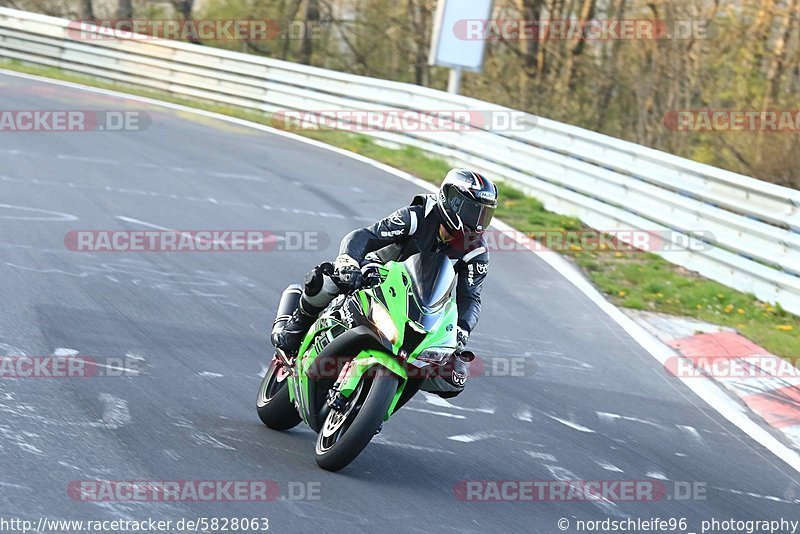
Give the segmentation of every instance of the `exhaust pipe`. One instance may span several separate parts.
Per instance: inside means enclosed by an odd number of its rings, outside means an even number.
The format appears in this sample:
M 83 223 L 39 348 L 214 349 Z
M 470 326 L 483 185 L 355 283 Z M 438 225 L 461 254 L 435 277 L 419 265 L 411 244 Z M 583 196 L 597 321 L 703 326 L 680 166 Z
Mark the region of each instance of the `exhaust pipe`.
M 271 337 L 274 341 L 276 335 L 281 332 L 293 313 L 298 307 L 302 292 L 302 286 L 299 284 L 292 284 L 283 291 L 279 304 L 276 317 L 273 325 Z

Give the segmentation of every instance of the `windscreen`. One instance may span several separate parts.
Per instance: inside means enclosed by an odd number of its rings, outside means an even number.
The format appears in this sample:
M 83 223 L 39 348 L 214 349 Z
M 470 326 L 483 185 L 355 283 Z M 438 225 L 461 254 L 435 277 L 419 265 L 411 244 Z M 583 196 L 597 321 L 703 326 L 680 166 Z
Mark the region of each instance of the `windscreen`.
M 403 262 L 410 276 L 414 296 L 420 306 L 427 312 L 434 311 L 447 301 L 451 294 L 455 283 L 455 274 L 449 258 L 445 254 L 433 253 L 420 253 L 412 256 Z

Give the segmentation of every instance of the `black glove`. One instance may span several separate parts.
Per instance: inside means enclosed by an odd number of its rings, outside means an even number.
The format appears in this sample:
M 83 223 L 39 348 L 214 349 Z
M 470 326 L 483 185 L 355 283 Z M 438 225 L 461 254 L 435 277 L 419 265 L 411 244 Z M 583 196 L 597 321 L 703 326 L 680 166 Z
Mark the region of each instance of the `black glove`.
M 342 292 L 350 292 L 360 288 L 362 284 L 362 275 L 359 263 L 350 256 L 343 254 L 338 257 L 334 264 L 334 272 L 332 278 Z
M 457 332 L 457 345 L 456 352 L 458 353 L 462 352 L 466 349 L 466 345 L 468 341 L 469 335 L 468 331 L 461 327 L 456 327 Z

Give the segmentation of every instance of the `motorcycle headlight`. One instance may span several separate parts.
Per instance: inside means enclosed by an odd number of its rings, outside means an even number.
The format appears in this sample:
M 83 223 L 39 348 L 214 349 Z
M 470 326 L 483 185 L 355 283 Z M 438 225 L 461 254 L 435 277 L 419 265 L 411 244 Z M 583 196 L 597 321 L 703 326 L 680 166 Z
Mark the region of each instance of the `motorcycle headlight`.
M 384 306 L 374 300 L 370 308 L 369 316 L 370 320 L 374 323 L 377 328 L 392 344 L 396 343 L 399 337 L 399 333 L 397 328 L 389 313 Z
M 442 363 L 448 359 L 455 351 L 455 349 L 450 347 L 434 346 L 435 347 L 430 347 L 422 351 L 417 357 L 417 359 L 431 363 L 438 364 Z

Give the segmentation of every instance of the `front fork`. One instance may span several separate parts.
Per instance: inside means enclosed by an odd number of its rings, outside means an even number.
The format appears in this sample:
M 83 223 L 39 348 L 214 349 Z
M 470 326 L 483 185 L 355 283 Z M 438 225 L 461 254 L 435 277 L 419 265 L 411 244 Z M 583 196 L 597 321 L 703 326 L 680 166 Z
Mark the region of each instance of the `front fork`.
M 327 403 L 330 408 L 336 411 L 341 412 L 345 411 L 347 397 L 340 390 L 342 384 L 347 378 L 354 364 L 352 360 L 349 360 L 343 367 L 335 383 L 328 392 L 328 396 Z
M 336 391 L 334 397 L 342 396 L 348 399 L 369 369 L 377 365 L 384 367 L 400 379 L 400 383 L 387 412 L 384 416 L 384 420 L 388 420 L 393 413 L 407 383 L 408 377 L 406 369 L 400 363 L 395 356 L 385 352 L 374 350 L 366 350 L 361 352 L 343 368 L 334 387 Z
M 394 411 L 406 385 L 408 377 L 405 368 L 398 362 L 396 357 L 385 352 L 374 350 L 366 350 L 359 353 L 355 358 L 344 365 L 334 385 L 331 389 L 326 400 L 328 406 L 334 409 L 343 406 L 357 388 L 367 370 L 376 365 L 382 366 L 400 378 L 400 384 L 384 417 L 386 421 Z M 295 405 L 306 423 L 313 428 L 310 418 L 315 418 L 316 414 L 311 413 L 309 403 L 309 393 L 308 388 L 313 387 L 313 383 L 300 368 L 296 361 L 286 369 L 290 369 L 289 384 L 290 399 Z

